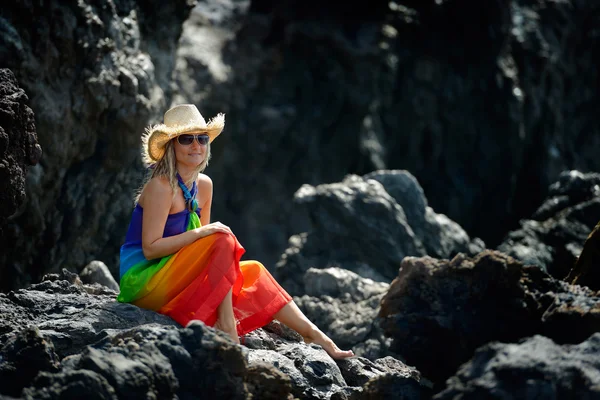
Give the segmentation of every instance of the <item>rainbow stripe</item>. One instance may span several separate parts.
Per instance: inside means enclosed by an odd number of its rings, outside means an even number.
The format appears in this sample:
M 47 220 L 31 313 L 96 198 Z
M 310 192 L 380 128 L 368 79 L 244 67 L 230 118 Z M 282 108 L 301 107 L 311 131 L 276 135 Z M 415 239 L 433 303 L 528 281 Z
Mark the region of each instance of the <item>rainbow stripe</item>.
M 122 247 L 121 261 L 126 266 L 121 279 L 121 291 L 117 299 L 120 302 L 129 303 L 167 315 L 185 327 L 192 320 L 201 320 L 211 327 L 215 324 L 217 317 L 217 308 L 229 290 L 233 289 L 234 314 L 237 320 L 238 335 L 242 335 L 263 326 L 272 320 L 273 316 L 291 300 L 290 296 L 274 279 L 265 267 L 257 261 L 239 261 L 245 250 L 233 235 L 217 233 L 199 239 L 172 255 L 155 260 L 146 260 L 140 246 Z M 187 229 L 194 229 L 201 226 L 197 213 L 190 213 Z

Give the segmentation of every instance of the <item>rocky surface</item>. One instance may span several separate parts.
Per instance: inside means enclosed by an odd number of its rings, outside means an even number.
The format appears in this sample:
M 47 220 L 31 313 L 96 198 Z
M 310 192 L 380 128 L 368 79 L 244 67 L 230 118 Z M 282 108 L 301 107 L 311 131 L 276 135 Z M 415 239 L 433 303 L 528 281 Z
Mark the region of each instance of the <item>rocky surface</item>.
M 600 233 L 600 220 L 586 240 L 582 251 L 575 265 L 565 280 L 570 283 L 589 287 L 594 290 L 600 290 Z
M 276 266 L 275 275 L 289 292 L 295 294 L 304 294 L 308 290 L 303 281 L 303 274 L 309 268 L 325 268 L 333 266 L 340 266 L 377 282 L 388 282 L 396 276 L 398 267 L 404 257 L 430 254 L 440 257 L 450 257 L 459 252 L 474 254 L 483 249 L 484 245 L 479 239 L 472 240 L 460 226 L 443 215 L 437 214 L 430 208 L 420 186 L 413 176 L 406 171 L 379 171 L 363 176 L 349 175 L 342 182 L 315 186 L 303 185 L 295 195 L 295 202 L 306 210 L 311 222 L 310 231 L 290 237 L 289 245 Z
M 389 284 L 364 278 L 350 271 L 340 268 L 333 267 L 324 269 L 311 268 L 305 273 L 304 282 L 307 294 L 293 298 L 305 314 L 343 349 L 352 349 L 356 355 L 373 360 L 390 355 L 399 356 L 389 351 L 390 339 L 384 335 L 379 323 L 377 316 L 381 299 L 388 290 Z
M 577 171 L 564 171 L 548 190 L 548 196 L 530 218 L 521 221 L 519 229 L 508 233 L 498 250 L 510 255 L 527 264 L 536 264 L 558 279 L 565 279 L 575 264 L 582 251 L 584 242 L 600 219 L 600 173 L 584 173 Z
M 175 53 L 183 22 L 189 14 L 193 2 L 186 0 L 179 0 L 166 3 L 156 0 L 140 2 L 113 0 L 44 3 L 10 0 L 4 2 L 0 12 L 0 58 L 5 66 L 11 68 L 29 98 L 28 104 L 33 111 L 39 141 L 44 153 L 42 161 L 30 170 L 26 182 L 27 201 L 6 229 L 5 244 L 14 251 L 0 253 L 0 264 L 3 268 L 0 290 L 21 287 L 29 282 L 38 282 L 45 272 L 66 268 L 79 271 L 93 259 L 102 260 L 116 271 L 119 247 L 124 236 L 131 211 L 134 189 L 140 185 L 143 174 L 139 157 L 140 135 L 149 122 L 162 114 L 171 97 L 170 79 L 175 63 Z M 33 115 L 24 110 L 17 113 L 20 132 L 11 134 L 24 140 L 33 134 Z M 22 97 L 11 100 L 19 104 L 24 103 Z M 16 159 L 14 169 L 24 161 Z M 39 155 L 25 158 L 34 161 Z
M 472 259 L 459 254 L 451 260 L 440 260 L 427 257 L 408 257 L 403 260 L 398 276 L 392 283 L 389 291 L 383 299 L 380 314 L 384 331 L 393 339 L 391 349 L 404 357 L 409 365 L 414 365 L 426 377 L 438 383 L 452 375 L 460 365 L 470 359 L 477 348 L 491 341 L 515 342 L 529 336 L 540 334 L 562 343 L 579 343 L 600 329 L 600 298 L 595 292 L 554 279 L 537 266 L 527 266 L 500 252 L 484 251 Z
M 516 398 L 525 400 L 545 398 L 562 399 L 592 399 L 600 397 L 600 364 L 597 351 L 600 347 L 600 333 L 595 333 L 588 339 L 577 345 L 558 345 L 548 338 L 536 335 L 518 344 L 492 343 L 477 350 L 473 358 L 467 363 L 461 366 L 457 374 L 448 380 L 446 389 L 434 397 L 435 400 L 498 399 Z
M 23 89 L 21 89 L 12 71 L 8 69 L 0 69 L 0 205 L 0 238 L 8 217 L 14 214 L 26 200 L 25 183 L 28 168 L 37 164 L 41 156 L 41 148 L 37 142 L 34 117 L 32 110 L 28 106 L 29 100 Z M 0 281 L 4 280 L 4 269 L 0 268 Z
M 407 399 L 430 398 L 431 384 L 421 378 L 418 371 L 389 356 L 372 361 L 361 357 L 335 362 L 318 345 L 305 345 L 298 334 L 275 322 L 244 337 L 245 346 L 236 345 L 223 333 L 196 322 L 184 329 L 165 316 L 130 305 L 115 302 L 116 292 L 98 284 L 82 284 L 77 275 L 64 271 L 59 275 L 48 275 L 46 281 L 6 294 L 0 294 L 0 366 L 0 396 L 29 399 L 82 398 L 112 399 L 123 398 L 139 399 L 177 397 L 183 399 L 197 398 L 199 394 L 212 398 L 248 399 L 253 398 L 278 399 L 292 398 L 313 399 L 345 398 L 362 393 L 364 386 L 374 379 L 388 376 L 406 387 Z

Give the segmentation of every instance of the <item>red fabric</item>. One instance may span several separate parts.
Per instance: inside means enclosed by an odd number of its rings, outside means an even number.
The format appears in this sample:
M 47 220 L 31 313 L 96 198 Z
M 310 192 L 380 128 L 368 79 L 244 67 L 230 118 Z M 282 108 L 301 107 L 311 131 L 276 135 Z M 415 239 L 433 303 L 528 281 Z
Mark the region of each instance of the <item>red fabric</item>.
M 153 288 L 146 296 L 133 302 L 138 306 L 155 310 L 169 316 L 185 327 L 192 320 L 200 320 L 213 327 L 217 319 L 217 307 L 232 288 L 234 313 L 236 318 L 238 335 L 243 335 L 267 324 L 280 309 L 292 300 L 291 296 L 278 284 L 266 268 L 257 261 L 239 261 L 245 251 L 233 235 L 218 233 L 200 239 L 182 249 L 174 255 L 172 262 L 167 263 L 152 279 L 148 286 Z

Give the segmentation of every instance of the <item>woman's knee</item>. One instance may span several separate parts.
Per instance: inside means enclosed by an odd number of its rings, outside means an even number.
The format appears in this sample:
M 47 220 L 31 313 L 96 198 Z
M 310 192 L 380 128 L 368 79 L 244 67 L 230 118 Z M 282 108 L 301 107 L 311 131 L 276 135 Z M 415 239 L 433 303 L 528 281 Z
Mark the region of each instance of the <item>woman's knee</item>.
M 233 250 L 235 247 L 235 241 L 236 241 L 233 235 L 225 233 L 215 233 L 215 243 L 214 243 L 218 248 L 229 249 Z

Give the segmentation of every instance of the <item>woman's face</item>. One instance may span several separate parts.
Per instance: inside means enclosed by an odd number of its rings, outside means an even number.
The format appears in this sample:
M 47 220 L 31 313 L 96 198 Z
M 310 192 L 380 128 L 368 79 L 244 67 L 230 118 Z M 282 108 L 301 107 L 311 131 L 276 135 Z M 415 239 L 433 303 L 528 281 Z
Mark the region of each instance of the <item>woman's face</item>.
M 192 134 L 181 135 L 173 140 L 176 158 L 177 162 L 193 167 L 200 166 L 206 157 L 208 141 L 208 136 L 204 133 L 196 133 Z

